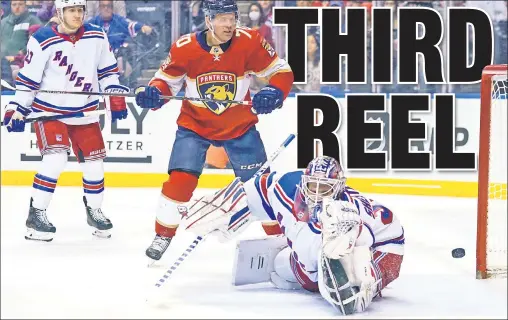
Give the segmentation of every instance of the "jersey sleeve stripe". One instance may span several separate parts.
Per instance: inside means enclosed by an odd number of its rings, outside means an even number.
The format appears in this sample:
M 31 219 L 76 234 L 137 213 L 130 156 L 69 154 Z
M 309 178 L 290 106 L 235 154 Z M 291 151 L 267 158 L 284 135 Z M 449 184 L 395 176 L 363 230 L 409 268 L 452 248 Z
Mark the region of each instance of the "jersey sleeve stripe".
M 50 42 L 49 42 L 43 46 L 41 44 L 41 49 L 44 51 L 45 50 L 51 46 L 66 41 L 65 39 L 64 39 L 59 38 L 55 39 Z
M 98 80 L 102 80 L 112 75 L 114 75 L 118 74 L 119 70 L 118 67 L 115 68 L 109 71 L 107 71 L 103 73 L 98 73 Z
M 37 98 L 35 98 L 32 105 L 32 110 L 35 112 L 52 112 L 64 114 L 68 113 L 83 112 L 96 110 L 99 106 L 99 100 L 95 100 L 81 107 L 66 107 L 56 106 L 41 100 Z
M 256 177 L 255 179 L 254 184 L 261 200 L 262 205 L 265 211 L 272 220 L 276 220 L 273 210 L 269 203 L 269 201 L 267 195 L 267 191 L 264 192 L 261 185 L 261 177 Z
M 27 77 L 20 72 L 19 72 L 17 76 L 21 80 L 25 83 L 29 84 L 30 85 L 38 88 L 40 87 L 40 83 L 33 80 Z M 15 80 L 18 81 L 18 79 Z
M 15 85 L 18 86 L 23 86 L 31 90 L 39 90 L 39 87 L 36 87 L 27 82 L 23 80 L 18 77 L 17 79 L 16 77 Z
M 269 71 L 270 71 L 270 69 L 274 67 L 277 62 L 278 62 L 279 58 L 275 58 L 268 66 L 261 70 L 257 72 L 255 70 L 254 72 L 257 76 L 262 75 L 263 75 Z
M 97 71 L 99 75 L 104 73 L 118 68 L 118 67 L 117 63 L 115 63 L 102 69 L 97 69 Z
M 86 35 L 81 38 L 82 39 L 93 39 L 95 38 L 100 39 L 104 39 L 104 36 L 96 35 Z
M 321 229 L 314 223 L 308 223 L 309 228 L 313 233 L 317 234 L 321 234 Z
M 293 206 L 293 201 L 286 195 L 282 189 L 282 188 L 279 183 L 276 183 L 274 190 L 275 190 L 275 194 L 280 203 L 290 212 L 292 212 Z
M 375 248 L 383 245 L 390 244 L 397 244 L 401 245 L 406 243 L 405 242 L 404 232 L 399 236 L 395 238 L 380 242 L 374 243 L 372 247 Z
M 275 174 L 275 172 L 273 172 L 269 174 L 267 180 L 267 188 L 270 187 L 273 181 L 273 178 Z
M 53 41 L 55 41 L 61 39 L 59 36 L 54 36 L 52 37 L 51 37 L 47 39 L 40 43 L 41 48 L 42 47 L 48 44 Z
M 89 36 L 96 35 L 101 37 L 104 38 L 104 33 L 100 31 L 85 31 L 82 38 L 85 36 Z
M 264 175 L 255 180 L 258 184 L 259 183 L 260 188 L 262 192 L 263 199 L 265 199 L 268 204 L 268 188 L 266 175 L 265 177 Z

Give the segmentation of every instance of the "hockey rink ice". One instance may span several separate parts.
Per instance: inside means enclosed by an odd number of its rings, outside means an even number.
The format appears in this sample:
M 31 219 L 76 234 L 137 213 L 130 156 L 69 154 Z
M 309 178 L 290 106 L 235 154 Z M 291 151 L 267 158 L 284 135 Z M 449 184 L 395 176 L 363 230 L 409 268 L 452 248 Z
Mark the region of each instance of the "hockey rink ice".
M 1 318 L 282 318 L 340 318 L 337 312 L 318 295 L 303 291 L 285 291 L 274 288 L 270 283 L 239 287 L 231 286 L 231 278 L 235 241 L 221 244 L 213 237 L 202 243 L 163 287 L 154 292 L 156 282 L 193 239 L 192 235 L 180 232 L 160 262 L 148 269 L 144 251 L 153 239 L 155 211 L 160 189 L 132 189 L 106 188 L 103 210 L 113 223 L 112 238 L 107 240 L 93 238 L 87 224 L 82 199 L 82 188 L 58 187 L 47 215 L 57 229 L 55 239 L 49 243 L 24 240 L 26 218 L 31 187 L 1 187 Z M 440 198 L 414 196 L 371 195 L 391 209 L 400 219 L 405 229 L 406 247 L 400 277 L 382 292 L 384 297 L 373 302 L 368 312 L 347 318 L 507 318 L 507 279 L 475 280 L 476 199 Z M 241 237 L 259 236 L 262 232 L 259 223 L 253 223 Z M 451 250 L 458 247 L 465 248 L 466 256 L 460 259 L 451 258 Z M 145 298 L 157 296 L 157 303 L 147 303 Z M 212 190 L 198 190 L 197 195 Z

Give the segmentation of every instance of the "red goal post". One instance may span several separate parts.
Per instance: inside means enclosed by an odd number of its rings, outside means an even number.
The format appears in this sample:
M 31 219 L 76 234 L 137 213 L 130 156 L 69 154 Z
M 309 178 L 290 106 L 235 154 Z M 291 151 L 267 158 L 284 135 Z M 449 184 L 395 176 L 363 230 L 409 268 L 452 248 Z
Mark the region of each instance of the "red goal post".
M 507 171 L 507 155 L 508 98 L 507 94 L 508 90 L 508 65 L 491 65 L 484 68 L 481 83 L 481 99 L 479 150 L 477 228 L 476 269 L 476 279 L 483 279 L 493 277 L 506 277 L 507 271 Z

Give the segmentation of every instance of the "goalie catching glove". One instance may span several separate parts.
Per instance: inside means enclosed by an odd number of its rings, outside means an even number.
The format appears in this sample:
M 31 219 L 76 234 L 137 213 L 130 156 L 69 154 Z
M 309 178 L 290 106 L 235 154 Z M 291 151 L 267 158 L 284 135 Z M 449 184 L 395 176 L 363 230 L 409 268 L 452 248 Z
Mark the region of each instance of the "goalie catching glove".
M 345 201 L 333 201 L 326 201 L 324 205 L 324 209 L 320 216 L 322 226 L 323 246 L 323 253 L 328 257 L 334 259 L 339 259 L 351 253 L 361 232 L 362 221 L 359 215 L 358 208 L 352 203 Z
M 373 242 L 373 238 L 365 228 L 356 205 L 347 201 L 338 201 L 332 200 L 324 203 L 324 209 L 320 216 L 322 227 L 322 244 L 323 264 L 320 271 L 323 279 L 321 283 L 321 290 L 327 300 L 344 314 L 364 311 L 377 293 L 377 286 L 380 280 L 376 280 L 372 274 L 372 258 L 370 248 Z M 338 288 L 332 284 L 339 284 Z M 340 270 L 339 275 L 336 270 Z
M 204 236 L 213 232 L 218 235 L 221 242 L 227 241 L 243 231 L 249 225 L 253 218 L 247 203 L 247 197 L 240 178 L 236 178 L 234 181 L 224 188 L 210 195 L 199 198 L 190 207 L 186 217 L 183 217 L 183 222 L 185 226 L 185 230 L 191 231 L 197 235 Z

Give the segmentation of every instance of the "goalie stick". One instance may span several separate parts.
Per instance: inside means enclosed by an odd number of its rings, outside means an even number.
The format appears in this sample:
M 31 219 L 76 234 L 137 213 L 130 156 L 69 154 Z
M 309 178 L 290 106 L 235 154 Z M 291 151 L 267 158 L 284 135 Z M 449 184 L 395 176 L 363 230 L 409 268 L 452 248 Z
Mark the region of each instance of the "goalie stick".
M 159 278 L 155 284 L 155 287 L 160 288 L 168 281 L 175 271 L 183 262 L 195 249 L 200 243 L 204 241 L 209 234 L 206 234 L 204 237 L 198 236 L 181 255 L 164 274 L 161 278 Z M 286 139 L 280 146 L 270 157 L 260 169 L 255 173 L 251 179 L 262 175 L 268 168 L 271 164 L 288 145 L 293 141 L 297 134 L 290 134 Z

